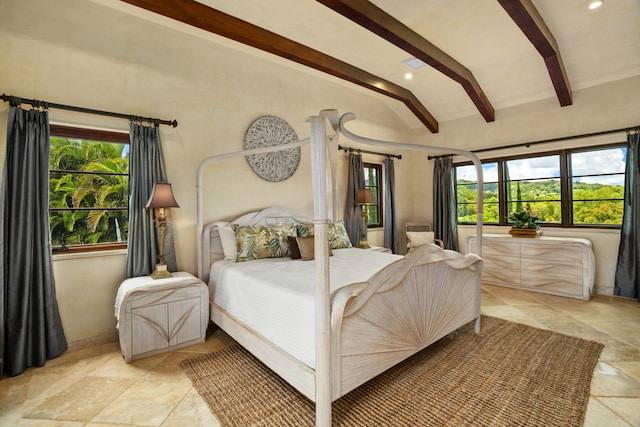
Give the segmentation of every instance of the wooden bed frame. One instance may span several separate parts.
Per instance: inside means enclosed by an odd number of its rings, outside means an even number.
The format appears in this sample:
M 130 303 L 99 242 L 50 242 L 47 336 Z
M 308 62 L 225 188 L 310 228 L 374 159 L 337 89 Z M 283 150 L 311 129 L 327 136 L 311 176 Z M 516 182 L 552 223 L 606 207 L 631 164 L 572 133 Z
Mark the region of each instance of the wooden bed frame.
M 408 256 L 389 265 L 366 282 L 351 284 L 336 291 L 331 298 L 331 331 L 332 401 L 336 399 L 461 326 L 480 317 L 480 281 L 481 259 L 475 254 L 464 256 L 456 252 L 443 250 L 435 245 L 424 245 L 412 251 Z M 307 397 L 314 401 L 315 391 L 314 370 L 281 350 L 214 303 L 212 294 L 210 302 L 210 318 L 243 346 Z M 302 214 L 278 206 L 245 215 L 230 223 L 242 225 L 253 225 L 311 223 L 311 219 Z M 225 223 L 215 222 L 206 226 L 203 252 L 208 254 L 212 262 L 223 258 L 217 228 Z
M 331 402 L 463 325 L 475 319 L 476 334 L 480 329 L 480 277 L 482 262 L 478 254 L 462 255 L 456 252 L 443 250 L 431 244 L 414 249 L 405 257 L 385 267 L 365 282 L 348 285 L 331 294 L 329 284 L 328 239 L 317 239 L 315 247 L 315 282 L 316 348 L 315 369 L 310 368 L 277 347 L 211 302 L 211 320 L 284 379 L 316 404 L 316 426 L 331 426 Z M 354 135 L 344 128 L 344 123 L 356 117 L 350 112 L 337 119 L 335 110 L 326 110 L 309 119 L 311 131 L 312 183 L 314 199 L 314 217 L 280 208 L 273 208 L 242 216 L 232 222 L 248 224 L 296 222 L 314 222 L 314 235 L 326 235 L 328 231 L 327 176 L 327 155 L 331 161 L 334 222 L 337 216 L 335 182 L 338 132 L 365 144 L 430 152 L 464 154 L 473 160 L 478 174 L 478 237 L 482 237 L 482 167 L 478 158 L 470 153 L 460 150 L 376 141 Z M 286 149 L 306 143 L 302 141 L 297 143 L 214 156 L 204 160 L 199 166 L 197 180 L 197 207 L 199 263 L 200 278 L 207 282 L 210 263 L 223 257 L 217 228 L 222 223 L 212 223 L 204 227 L 202 220 L 202 173 L 209 163 L 232 157 Z

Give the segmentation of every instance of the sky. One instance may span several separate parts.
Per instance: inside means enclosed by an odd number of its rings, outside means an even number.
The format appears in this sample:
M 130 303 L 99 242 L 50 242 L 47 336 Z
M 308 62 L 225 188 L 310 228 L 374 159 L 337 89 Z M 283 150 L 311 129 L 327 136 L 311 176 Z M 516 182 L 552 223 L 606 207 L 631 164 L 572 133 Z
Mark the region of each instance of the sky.
M 617 148 L 572 153 L 571 158 L 573 175 L 615 173 L 620 175 L 591 177 L 580 177 L 580 181 L 586 183 L 599 183 L 623 186 L 626 156 L 626 148 Z M 511 179 L 544 178 L 556 178 L 560 176 L 559 165 L 559 155 L 547 156 L 507 161 Z M 497 182 L 498 178 L 497 163 L 483 164 L 484 182 Z M 471 166 L 457 167 L 457 179 L 476 181 L 475 167 Z

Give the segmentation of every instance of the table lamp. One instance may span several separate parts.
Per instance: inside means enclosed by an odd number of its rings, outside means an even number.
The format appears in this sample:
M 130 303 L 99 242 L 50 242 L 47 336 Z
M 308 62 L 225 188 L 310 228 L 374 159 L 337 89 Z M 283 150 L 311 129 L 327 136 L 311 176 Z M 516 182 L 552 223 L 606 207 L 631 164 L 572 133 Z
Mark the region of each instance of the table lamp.
M 370 246 L 367 241 L 367 226 L 366 209 L 366 205 L 371 204 L 375 204 L 376 202 L 374 198 L 370 189 L 361 188 L 358 191 L 355 201 L 355 205 L 361 205 L 362 228 L 362 232 L 360 241 L 358 245 L 358 248 L 366 249 L 371 247 Z
M 167 217 L 165 214 L 165 208 L 179 207 L 172 192 L 171 184 L 167 183 L 155 183 L 151 194 L 146 206 L 147 209 L 155 209 L 155 220 L 158 231 L 159 254 L 156 269 L 151 276 L 154 279 L 171 278 L 171 274 L 167 269 L 164 257 L 164 244 L 166 233 Z

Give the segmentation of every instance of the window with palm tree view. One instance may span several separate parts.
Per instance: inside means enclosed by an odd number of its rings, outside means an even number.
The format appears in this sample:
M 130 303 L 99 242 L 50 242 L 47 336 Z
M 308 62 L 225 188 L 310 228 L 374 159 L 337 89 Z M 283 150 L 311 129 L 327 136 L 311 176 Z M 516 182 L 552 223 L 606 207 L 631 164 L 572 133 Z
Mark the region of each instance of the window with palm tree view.
M 92 250 L 122 248 L 126 247 L 128 229 L 129 135 L 124 133 L 101 131 L 52 125 L 50 141 L 50 168 L 49 189 L 50 209 L 49 218 L 52 244 L 55 250 Z
M 620 226 L 622 222 L 624 193 L 624 180 L 626 156 L 626 145 L 616 145 L 559 151 L 533 156 L 492 159 L 483 162 L 484 190 L 483 222 L 490 224 L 508 225 L 506 219 L 510 212 L 527 206 L 543 219 L 543 224 L 568 227 L 575 226 L 596 226 L 601 227 Z M 455 166 L 458 224 L 474 224 L 477 219 L 476 196 L 477 180 L 475 169 L 472 165 L 462 164 Z
M 365 186 L 365 188 L 370 189 L 376 204 L 366 204 L 365 209 L 368 229 L 369 228 L 383 227 L 383 212 L 381 179 L 382 175 L 382 166 L 379 164 L 367 163 L 363 163 Z

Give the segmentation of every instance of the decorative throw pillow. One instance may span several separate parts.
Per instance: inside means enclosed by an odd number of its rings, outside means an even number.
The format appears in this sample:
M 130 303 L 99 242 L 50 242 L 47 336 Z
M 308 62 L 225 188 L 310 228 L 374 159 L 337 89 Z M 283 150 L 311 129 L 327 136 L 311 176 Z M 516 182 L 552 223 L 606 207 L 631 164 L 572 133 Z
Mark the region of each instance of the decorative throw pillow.
M 434 244 L 434 234 L 433 230 L 428 232 L 408 232 L 406 233 L 409 243 L 409 247 L 413 248 L 414 247 L 418 247 L 427 244 Z
M 297 227 L 297 236 L 300 237 L 309 237 L 314 236 L 314 225 L 312 224 L 298 224 Z
M 301 259 L 301 256 L 299 247 L 297 241 L 297 237 L 292 236 L 288 236 L 287 235 L 289 248 L 291 259 Z
M 309 237 L 295 237 L 296 245 L 299 251 L 300 257 L 303 261 L 313 260 L 315 256 L 315 240 L 313 236 Z M 334 255 L 329 247 L 329 257 Z
M 342 219 L 337 222 L 328 224 L 328 236 L 330 249 L 348 248 L 352 246 L 343 221 Z M 314 226 L 311 224 L 298 224 L 297 229 L 298 237 L 309 237 L 314 236 Z
M 230 224 L 222 227 L 218 227 L 218 231 L 220 238 L 225 260 L 232 261 L 236 261 L 237 255 L 237 247 L 235 231 Z
M 329 243 L 331 249 L 350 248 L 352 245 L 344 224 L 343 220 L 340 220 L 334 224 L 329 224 Z
M 242 262 L 254 259 L 269 258 L 288 257 L 290 253 L 288 243 L 288 236 L 296 236 L 296 227 L 292 224 L 287 225 L 267 226 L 254 225 L 248 226 L 235 226 L 237 253 L 237 257 L 236 262 Z
M 303 261 L 312 260 L 314 259 L 314 237 L 313 236 L 309 237 L 297 237 L 296 239 L 300 254 Z

